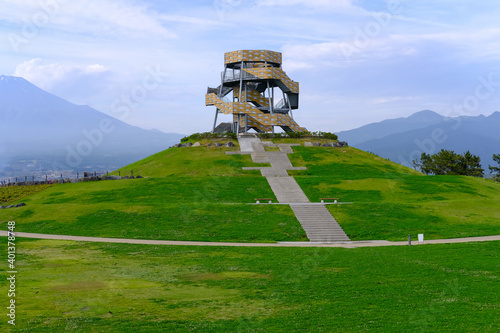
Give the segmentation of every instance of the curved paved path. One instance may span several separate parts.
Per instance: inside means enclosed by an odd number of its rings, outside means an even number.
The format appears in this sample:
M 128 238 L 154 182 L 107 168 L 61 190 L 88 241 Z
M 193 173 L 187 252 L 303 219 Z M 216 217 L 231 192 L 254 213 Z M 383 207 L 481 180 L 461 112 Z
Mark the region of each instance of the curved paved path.
M 90 237 L 80 236 L 58 235 L 18 232 L 14 232 L 15 237 L 20 237 L 42 239 L 69 240 L 74 241 L 100 242 L 111 243 L 141 244 L 158 245 L 177 245 L 200 246 L 219 246 L 242 247 L 336 247 L 349 248 L 366 247 L 389 246 L 401 246 L 408 245 L 407 241 L 398 242 L 380 241 L 359 241 L 328 243 L 296 242 L 266 243 L 247 243 L 225 242 L 208 242 L 186 241 L 147 240 L 141 239 L 128 239 L 112 238 Z M 490 236 L 431 240 L 427 240 L 419 244 L 418 242 L 412 240 L 412 245 L 440 244 L 451 243 L 461 243 L 483 241 L 500 241 L 500 235 Z M 7 236 L 7 231 L 0 231 L 0 236 Z

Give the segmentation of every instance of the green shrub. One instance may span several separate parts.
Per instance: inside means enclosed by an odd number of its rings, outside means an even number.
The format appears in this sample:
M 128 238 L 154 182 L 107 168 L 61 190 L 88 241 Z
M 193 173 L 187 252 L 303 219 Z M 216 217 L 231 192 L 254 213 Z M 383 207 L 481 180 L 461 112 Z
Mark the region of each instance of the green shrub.
M 210 139 L 227 138 L 231 139 L 236 140 L 237 138 L 236 134 L 232 132 L 220 133 L 205 132 L 203 133 L 195 133 L 181 139 L 181 143 L 184 143 L 190 141 L 196 141 L 204 139 Z
M 335 133 L 316 131 L 318 132 L 311 132 L 305 131 L 307 132 L 294 132 L 272 133 L 259 133 L 258 135 L 261 139 L 284 138 L 323 138 L 327 139 L 336 140 L 338 139 L 338 137 Z

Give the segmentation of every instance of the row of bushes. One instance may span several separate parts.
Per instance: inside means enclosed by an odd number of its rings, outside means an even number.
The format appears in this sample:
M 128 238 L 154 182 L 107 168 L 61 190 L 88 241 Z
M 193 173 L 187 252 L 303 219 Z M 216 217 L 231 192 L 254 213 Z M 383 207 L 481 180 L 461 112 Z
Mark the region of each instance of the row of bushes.
M 236 140 L 237 138 L 236 133 L 229 132 L 223 133 L 219 133 L 205 132 L 203 133 L 195 133 L 181 139 L 181 143 L 183 143 L 187 142 L 191 140 L 194 141 L 198 141 L 204 139 L 220 139 L 218 138 L 231 139 Z
M 334 140 L 338 140 L 338 136 L 334 133 L 317 131 L 313 132 L 305 131 L 307 132 L 293 132 L 271 133 L 261 133 L 257 134 L 259 138 L 265 139 L 280 138 L 322 138 Z M 204 139 L 217 139 L 219 138 L 232 139 L 236 140 L 237 138 L 236 133 L 231 132 L 221 133 L 203 132 L 205 133 L 195 133 L 181 139 L 181 144 L 190 141 L 196 141 Z
M 258 134 L 259 138 L 267 139 L 278 138 L 323 138 L 327 139 L 336 140 L 339 138 L 336 134 L 328 132 L 323 132 L 319 131 L 313 132 L 305 131 L 307 132 L 293 132 L 271 133 L 260 133 Z

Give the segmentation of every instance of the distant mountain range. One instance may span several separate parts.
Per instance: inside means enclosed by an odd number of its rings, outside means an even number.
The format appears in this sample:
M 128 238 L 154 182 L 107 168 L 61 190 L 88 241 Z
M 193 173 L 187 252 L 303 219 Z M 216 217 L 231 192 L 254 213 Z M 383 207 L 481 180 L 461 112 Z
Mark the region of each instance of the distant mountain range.
M 495 112 L 487 117 L 483 115 L 475 116 L 445 117 L 429 110 L 424 110 L 405 118 L 392 119 L 366 125 L 359 128 L 338 133 L 339 139 L 347 141 L 351 146 L 374 153 L 382 157 L 407 166 L 413 167 L 412 160 L 419 159 L 422 152 L 433 154 L 442 149 L 453 150 L 458 153 L 462 153 L 468 150 L 481 158 L 481 165 L 485 170 L 485 174 L 489 172 L 488 165 L 497 165 L 492 159 L 492 154 L 500 154 L 500 112 Z
M 94 171 L 113 170 L 168 148 L 179 141 L 184 135 L 172 133 L 164 133 L 157 130 L 146 130 L 125 123 L 90 107 L 72 104 L 39 88 L 22 78 L 2 75 L 0 79 L 0 176 L 19 176 L 29 172 L 70 171 Z

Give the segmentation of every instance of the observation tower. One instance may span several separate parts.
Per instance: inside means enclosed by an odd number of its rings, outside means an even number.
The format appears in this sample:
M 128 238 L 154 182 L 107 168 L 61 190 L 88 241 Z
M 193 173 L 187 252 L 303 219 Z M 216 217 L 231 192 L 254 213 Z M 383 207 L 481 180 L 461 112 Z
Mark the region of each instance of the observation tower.
M 274 126 L 280 126 L 285 132 L 301 132 L 307 130 L 294 122 L 292 110 L 298 109 L 299 83 L 291 80 L 282 69 L 282 53 L 266 50 L 242 50 L 224 53 L 224 70 L 221 75 L 221 84 L 216 88 L 208 88 L 206 96 L 206 106 L 216 106 L 213 132 L 245 132 L 252 129 L 258 132 L 274 132 Z M 222 123 L 217 126 L 217 118 L 219 113 L 232 115 L 234 120 L 230 123 Z

